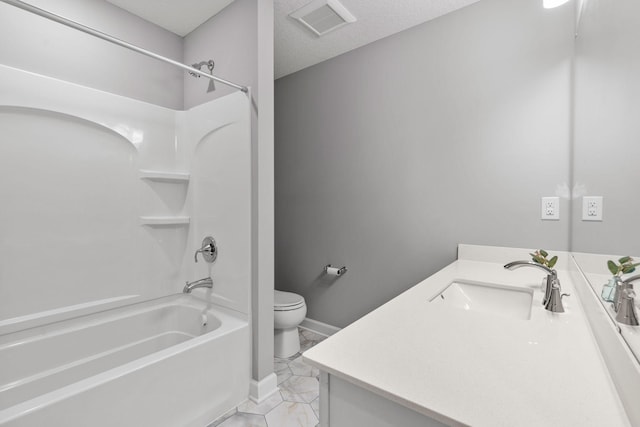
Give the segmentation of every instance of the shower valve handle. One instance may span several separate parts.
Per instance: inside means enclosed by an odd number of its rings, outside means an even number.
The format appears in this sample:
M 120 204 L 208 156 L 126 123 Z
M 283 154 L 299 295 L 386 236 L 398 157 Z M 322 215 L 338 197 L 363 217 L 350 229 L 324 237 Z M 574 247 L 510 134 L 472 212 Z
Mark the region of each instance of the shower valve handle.
M 209 263 L 213 263 L 216 259 L 218 254 L 217 246 L 215 240 L 210 236 L 206 236 L 202 242 L 202 247 L 195 252 L 194 259 L 197 264 L 198 260 L 198 254 L 202 254 L 205 261 Z

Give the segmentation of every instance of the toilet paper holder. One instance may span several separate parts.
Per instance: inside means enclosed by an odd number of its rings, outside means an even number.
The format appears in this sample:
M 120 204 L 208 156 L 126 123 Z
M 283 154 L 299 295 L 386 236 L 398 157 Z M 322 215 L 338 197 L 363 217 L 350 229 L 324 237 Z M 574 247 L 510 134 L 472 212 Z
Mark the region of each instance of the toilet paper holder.
M 340 276 L 344 275 L 347 271 L 347 267 L 345 266 L 339 267 L 341 268 L 334 267 L 333 268 L 331 264 L 329 264 L 324 267 L 324 270 L 325 274 L 332 276 Z

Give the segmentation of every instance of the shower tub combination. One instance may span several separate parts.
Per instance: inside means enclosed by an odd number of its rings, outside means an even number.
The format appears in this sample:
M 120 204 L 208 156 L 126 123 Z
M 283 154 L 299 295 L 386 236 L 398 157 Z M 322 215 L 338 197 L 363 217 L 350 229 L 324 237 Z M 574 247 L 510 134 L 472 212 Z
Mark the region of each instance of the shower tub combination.
M 246 399 L 250 378 L 250 331 L 246 315 L 206 302 L 193 295 L 180 294 L 85 315 L 60 320 L 56 318 L 25 319 L 22 323 L 5 323 L 0 329 L 0 426 L 91 426 L 95 427 L 130 426 L 204 426 Z
M 0 307 L 0 427 L 83 426 L 203 427 L 248 398 L 251 376 L 250 299 L 251 210 L 250 89 L 128 43 L 94 29 L 18 0 L 0 0 L 7 4 L 173 66 L 239 90 L 186 111 L 173 110 L 0 64 L 0 106 L 4 137 L 1 169 L 8 177 L 21 176 L 21 188 L 4 179 L 3 203 L 14 208 L 0 210 L 3 225 L 0 252 L 3 256 Z M 176 294 L 175 277 L 199 276 L 197 267 L 184 264 L 183 251 L 192 236 L 207 235 L 212 229 L 226 245 L 224 259 L 216 265 L 216 291 L 198 295 Z M 54 243 L 38 269 L 24 263 L 24 243 L 33 235 Z M 178 179 L 182 191 L 168 203 L 165 190 L 158 187 L 165 175 L 176 176 L 172 171 L 189 171 L 192 179 L 188 187 Z M 159 224 L 138 216 L 139 208 L 161 214 Z M 142 170 L 158 170 L 162 179 L 140 182 Z M 36 207 L 45 210 L 46 222 L 26 215 Z M 139 265 L 131 262 L 133 249 L 146 255 Z M 191 215 L 187 225 L 177 214 L 184 211 Z M 33 270 L 35 276 L 23 281 L 23 272 Z M 204 190 L 207 196 L 195 203 L 193 199 Z M 119 177 L 103 185 L 102 176 Z M 52 170 L 40 180 L 38 172 Z M 60 180 L 46 180 L 46 176 L 60 176 Z M 88 209 L 76 213 L 75 205 Z

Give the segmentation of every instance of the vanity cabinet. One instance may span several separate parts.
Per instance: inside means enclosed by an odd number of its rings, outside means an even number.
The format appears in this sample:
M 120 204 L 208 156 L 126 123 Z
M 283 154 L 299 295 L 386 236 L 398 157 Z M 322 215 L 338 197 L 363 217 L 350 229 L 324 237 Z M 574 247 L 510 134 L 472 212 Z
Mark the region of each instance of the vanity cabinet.
M 443 427 L 456 424 L 444 424 L 365 389 L 332 375 L 321 372 L 320 427 L 352 427 L 356 426 L 379 427 Z

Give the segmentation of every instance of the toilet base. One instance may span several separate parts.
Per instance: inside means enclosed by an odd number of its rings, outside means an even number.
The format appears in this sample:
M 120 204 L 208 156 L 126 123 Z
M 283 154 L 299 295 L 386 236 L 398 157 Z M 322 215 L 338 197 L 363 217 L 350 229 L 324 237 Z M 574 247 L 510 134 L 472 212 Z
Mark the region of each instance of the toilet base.
M 274 356 L 280 358 L 287 358 L 294 355 L 300 351 L 300 343 L 297 326 L 292 328 L 282 329 L 274 329 Z

